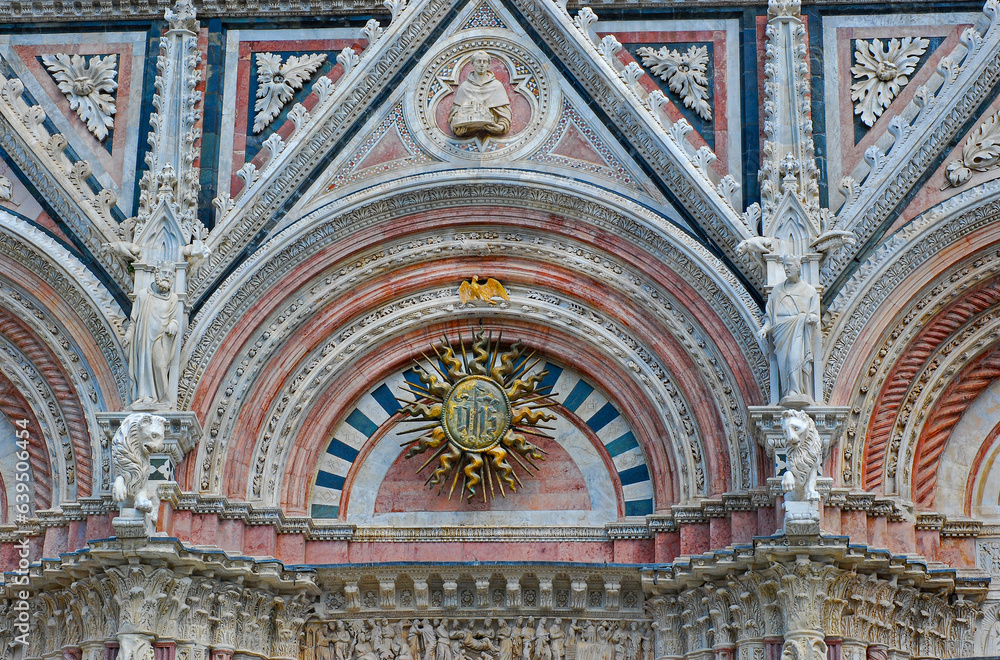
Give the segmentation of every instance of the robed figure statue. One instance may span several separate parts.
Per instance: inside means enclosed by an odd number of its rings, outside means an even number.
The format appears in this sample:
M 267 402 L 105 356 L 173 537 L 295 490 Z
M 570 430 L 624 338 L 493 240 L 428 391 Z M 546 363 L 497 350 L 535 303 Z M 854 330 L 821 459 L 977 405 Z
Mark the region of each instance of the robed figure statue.
M 133 407 L 154 407 L 173 404 L 171 383 L 176 380 L 174 358 L 176 345 L 179 340 L 181 304 L 174 288 L 174 269 L 168 265 L 162 265 L 157 268 L 154 279 L 149 288 L 137 292 L 130 319 L 131 323 L 126 335 L 128 358 L 133 385 Z
M 801 279 L 801 259 L 796 256 L 785 256 L 782 260 L 786 279 L 774 288 L 767 299 L 764 324 L 760 332 L 760 337 L 765 340 L 770 337 L 779 378 L 780 405 L 794 407 L 816 403 L 812 385 L 813 349 L 817 337 L 820 315 L 820 302 L 818 293 L 814 287 Z
M 503 85 L 490 70 L 491 57 L 487 52 L 480 50 L 473 53 L 472 58 L 473 70 L 457 88 L 448 120 L 452 131 L 460 137 L 481 132 L 493 135 L 502 135 L 508 132 L 510 128 L 512 115 L 509 98 Z

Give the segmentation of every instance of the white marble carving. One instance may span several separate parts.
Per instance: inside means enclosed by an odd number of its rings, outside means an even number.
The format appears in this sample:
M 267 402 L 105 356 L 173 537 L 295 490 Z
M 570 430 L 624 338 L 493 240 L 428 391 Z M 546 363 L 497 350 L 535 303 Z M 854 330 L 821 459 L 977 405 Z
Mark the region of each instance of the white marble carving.
M 493 135 L 503 135 L 509 131 L 512 117 L 510 100 L 504 87 L 490 70 L 491 56 L 485 51 L 480 50 L 473 53 L 471 58 L 473 70 L 457 88 L 448 120 L 452 131 L 459 137 L 483 132 Z
M 990 116 L 971 133 L 961 153 L 961 157 L 950 162 L 945 170 L 946 185 L 957 187 L 966 184 L 974 172 L 984 172 L 1000 164 L 1000 111 Z
M 685 106 L 695 111 L 697 115 L 706 121 L 711 121 L 712 117 L 711 107 L 708 101 L 708 82 L 707 71 L 709 60 L 707 47 L 691 45 L 685 53 L 673 49 L 669 49 L 665 46 L 656 51 L 649 47 L 640 48 L 637 52 L 645 66 L 649 67 L 651 72 L 667 82 L 671 91 L 680 96 Z
M 162 265 L 156 269 L 154 281 L 147 289 L 138 291 L 131 317 L 131 324 L 126 332 L 128 359 L 133 386 L 133 409 L 154 408 L 172 405 L 176 389 L 177 371 L 174 359 L 181 329 L 183 307 L 175 290 L 175 278 L 172 265 Z
M 784 406 L 801 407 L 815 402 L 813 388 L 814 348 L 819 325 L 820 301 L 816 289 L 801 278 L 801 258 L 794 256 L 785 256 L 782 260 L 786 278 L 771 291 L 766 306 L 766 317 L 759 336 L 763 340 L 770 338 L 772 353 L 776 362 L 779 380 L 780 404 Z
M 901 39 L 892 38 L 884 45 L 879 39 L 865 40 L 856 40 L 855 65 L 850 68 L 854 78 L 851 97 L 855 104 L 855 114 L 860 115 L 863 123 L 868 126 L 872 126 L 908 82 L 929 43 L 927 39 L 916 37 L 905 37 Z
M 824 452 L 823 443 L 815 423 L 806 412 L 795 410 L 787 410 L 782 413 L 781 422 L 787 452 L 786 471 L 782 478 L 782 489 L 785 493 L 786 502 L 818 502 L 820 498 L 816 483 L 821 468 Z
M 13 185 L 9 178 L 3 175 L 0 175 L 0 201 L 4 201 L 13 202 Z
M 290 56 L 283 63 L 280 55 L 269 53 L 258 53 L 255 58 L 258 69 L 258 81 L 257 100 L 254 107 L 255 115 L 253 129 L 254 133 L 261 133 L 278 115 L 284 106 L 293 96 L 315 73 L 327 58 L 326 54 L 307 54 L 300 56 Z
M 145 529 L 147 534 L 154 532 L 160 503 L 154 489 L 149 489 L 150 463 L 150 454 L 163 450 L 166 420 L 162 417 L 146 413 L 134 413 L 125 418 L 112 440 L 112 466 L 114 482 L 112 488 L 113 499 L 120 506 L 122 524 Z
M 55 79 L 60 90 L 66 96 L 70 106 L 98 139 L 103 141 L 108 136 L 108 130 L 113 128 L 116 109 L 115 99 L 111 94 L 117 90 L 117 55 L 94 56 L 88 61 L 83 55 L 58 53 L 54 55 L 42 55 L 42 61 Z

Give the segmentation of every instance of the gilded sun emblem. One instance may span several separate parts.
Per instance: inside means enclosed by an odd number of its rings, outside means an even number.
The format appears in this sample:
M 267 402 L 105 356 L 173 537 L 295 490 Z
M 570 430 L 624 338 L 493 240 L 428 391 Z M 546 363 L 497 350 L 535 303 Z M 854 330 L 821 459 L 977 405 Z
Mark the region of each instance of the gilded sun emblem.
M 542 410 L 555 404 L 550 398 L 549 387 L 540 387 L 548 371 L 531 372 L 541 359 L 532 360 L 534 353 L 525 356 L 520 340 L 505 350 L 501 349 L 502 333 L 495 338 L 481 330 L 475 334 L 469 356 L 459 334 L 460 353 L 456 353 L 447 337 L 433 347 L 438 360 L 423 357 L 427 367 L 418 361 L 412 369 L 421 383 L 404 383 L 417 401 L 403 401 L 402 413 L 412 418 L 403 421 L 430 422 L 408 430 L 403 434 L 422 433 L 419 438 L 402 444 L 408 446 L 407 459 L 429 451 L 434 453 L 417 469 L 418 473 L 436 461 L 436 465 L 426 480 L 427 485 L 442 492 L 450 481 L 449 500 L 461 480 L 461 491 L 470 501 L 482 487 L 482 497 L 506 496 L 505 487 L 514 492 L 522 484 L 514 465 L 529 475 L 538 469 L 535 461 L 545 460 L 545 452 L 526 438 L 525 434 L 548 438 L 539 422 L 553 420 L 554 416 Z

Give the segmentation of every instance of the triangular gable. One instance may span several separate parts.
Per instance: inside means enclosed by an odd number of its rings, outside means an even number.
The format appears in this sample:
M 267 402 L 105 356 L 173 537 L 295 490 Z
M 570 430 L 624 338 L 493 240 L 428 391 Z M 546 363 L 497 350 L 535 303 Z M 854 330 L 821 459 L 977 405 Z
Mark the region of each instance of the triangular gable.
M 414 0 L 390 26 L 366 26 L 365 35 L 371 39 L 353 66 L 293 130 L 279 131 L 281 143 L 242 177 L 251 182 L 244 193 L 234 194 L 213 234 L 226 239 L 210 239 L 222 264 L 230 251 L 239 249 L 262 230 L 270 234 L 301 216 L 378 180 L 344 181 L 343 177 L 386 169 L 395 177 L 405 176 L 408 156 L 385 158 L 385 154 L 399 153 L 407 132 L 426 155 L 441 162 L 409 166 L 411 171 L 429 172 L 439 169 L 491 168 L 539 170 L 539 163 L 526 160 L 553 137 L 567 98 L 574 109 L 592 108 L 591 127 L 577 129 L 600 137 L 588 142 L 600 158 L 569 159 L 554 142 L 549 153 L 566 160 L 543 169 L 547 174 L 587 180 L 659 210 L 667 218 L 742 263 L 734 248 L 749 233 L 736 208 L 739 204 L 739 181 L 721 180 L 708 147 L 696 149 L 683 124 L 675 126 L 661 104 L 636 82 L 633 66 L 627 70 L 594 41 L 592 23 L 571 17 L 556 3 L 537 3 L 526 0 L 476 0 L 450 5 L 450 11 L 427 0 Z M 473 130 L 458 136 L 451 125 L 457 91 L 472 72 L 472 54 L 485 49 L 490 55 L 489 69 L 509 98 L 509 117 L 498 131 Z M 378 123 L 367 110 L 401 101 L 406 130 L 362 150 Z M 196 292 L 222 274 L 213 266 L 196 275 Z M 760 277 L 759 269 L 750 263 L 747 268 L 750 278 Z M 595 170 L 586 174 L 578 163 Z M 621 185 L 630 178 L 634 186 Z
M 25 85 L 25 91 L 45 112 L 56 131 L 67 139 L 69 149 L 80 158 L 88 162 L 99 185 L 114 192 L 118 198 L 117 205 L 124 217 L 134 212 L 134 196 L 139 146 L 145 144 L 145 132 L 139 130 L 142 108 L 143 82 L 146 63 L 147 35 L 143 32 L 111 32 L 113 33 L 60 35 L 61 40 L 53 40 L 51 36 L 25 33 L 0 37 L 0 55 L 11 71 Z M 43 58 L 51 58 L 58 54 L 68 60 L 76 56 L 91 67 L 97 57 L 113 63 L 115 89 L 109 93 L 114 101 L 113 126 L 107 128 L 107 135 L 101 139 L 71 106 L 74 99 L 59 89 L 52 66 L 48 68 Z
M 830 154 L 827 160 L 831 208 L 836 209 L 844 198 L 837 184 L 859 167 L 865 168 L 865 151 L 886 137 L 892 117 L 902 114 L 924 84 L 931 84 L 936 68 L 959 45 L 961 33 L 981 17 L 979 12 L 904 16 L 897 15 L 873 16 L 869 14 L 838 16 L 824 20 L 823 47 L 827 81 L 824 96 L 826 131 Z M 865 60 L 892 60 L 906 75 L 892 81 L 892 89 L 884 82 L 879 86 L 866 72 L 870 67 Z M 860 90 L 871 79 L 870 90 L 889 103 L 885 108 Z M 856 89 L 863 98 L 851 99 Z
M 606 129 L 595 122 L 588 122 L 584 115 L 578 111 L 567 95 L 563 100 L 563 107 L 558 123 L 551 132 L 549 138 L 534 152 L 526 158 L 525 162 L 536 163 L 558 170 L 569 170 L 564 173 L 569 176 L 591 178 L 596 185 L 611 184 L 616 187 L 624 187 L 643 195 L 650 195 L 659 205 L 667 205 L 666 200 L 638 167 L 607 133 Z
M 602 124 L 588 119 L 578 110 L 587 104 L 547 60 L 541 51 L 525 45 L 530 41 L 511 14 L 501 6 L 483 0 L 477 4 L 472 3 L 445 29 L 439 41 L 447 47 L 432 47 L 385 105 L 390 109 L 364 126 L 349 146 L 327 168 L 292 216 L 307 212 L 352 191 L 398 177 L 440 169 L 486 166 L 546 171 L 631 195 L 661 209 L 670 219 L 683 225 L 679 214 Z M 492 70 L 507 92 L 511 108 L 511 128 L 506 135 L 457 136 L 447 122 L 457 87 L 471 73 L 470 53 L 483 48 L 493 56 Z

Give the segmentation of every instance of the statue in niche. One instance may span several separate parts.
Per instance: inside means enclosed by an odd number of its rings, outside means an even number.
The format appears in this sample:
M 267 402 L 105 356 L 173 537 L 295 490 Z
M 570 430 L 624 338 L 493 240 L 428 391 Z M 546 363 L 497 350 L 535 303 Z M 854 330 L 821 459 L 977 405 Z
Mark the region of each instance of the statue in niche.
M 453 132 L 460 137 L 470 136 L 481 132 L 491 135 L 504 135 L 510 130 L 512 115 L 509 97 L 503 85 L 490 70 L 491 56 L 486 51 L 480 50 L 473 53 L 472 58 L 473 70 L 457 88 L 448 121 Z
M 114 481 L 112 491 L 113 500 L 119 504 L 123 517 L 130 508 L 143 517 L 149 531 L 154 531 L 157 519 L 159 502 L 154 489 L 149 489 L 150 455 L 163 450 L 166 420 L 162 417 L 146 413 L 133 413 L 124 420 L 112 439 L 111 454 Z
M 181 304 L 174 288 L 174 268 L 167 264 L 160 264 L 157 268 L 153 282 L 148 289 L 137 292 L 125 340 L 133 386 L 133 409 L 164 406 L 168 407 L 173 404 L 173 386 L 177 377 L 174 356 L 179 341 Z
M 815 403 L 811 383 L 813 375 L 813 348 L 817 336 L 820 317 L 820 302 L 818 293 L 814 287 L 801 279 L 801 258 L 787 254 L 782 260 L 786 279 L 774 288 L 767 299 L 764 324 L 758 336 L 765 341 L 769 336 L 779 375 L 780 405 L 788 407 L 801 407 Z

